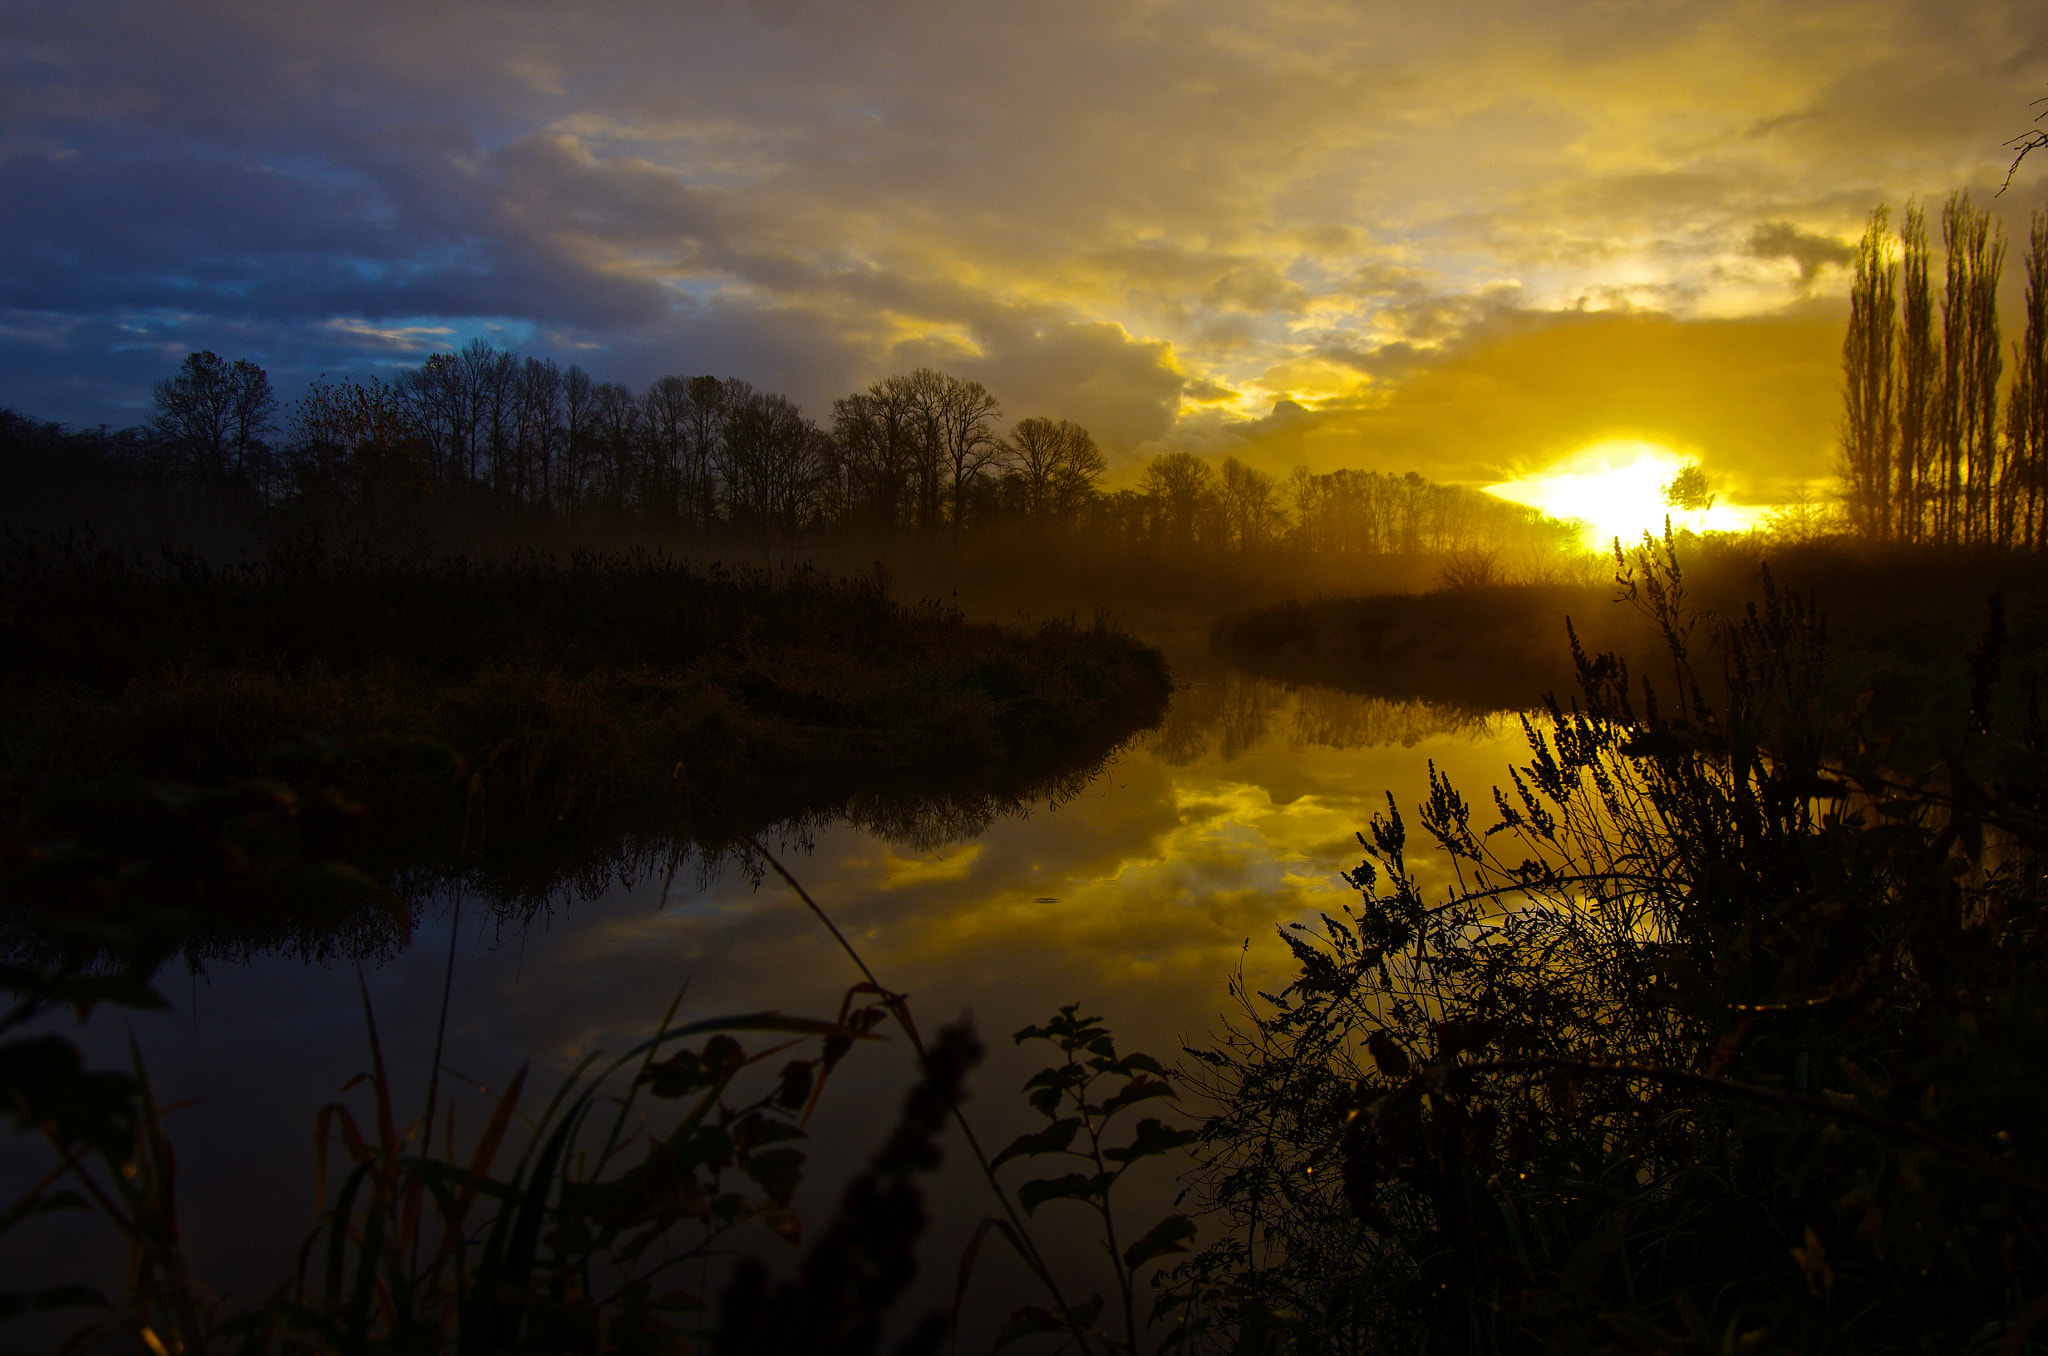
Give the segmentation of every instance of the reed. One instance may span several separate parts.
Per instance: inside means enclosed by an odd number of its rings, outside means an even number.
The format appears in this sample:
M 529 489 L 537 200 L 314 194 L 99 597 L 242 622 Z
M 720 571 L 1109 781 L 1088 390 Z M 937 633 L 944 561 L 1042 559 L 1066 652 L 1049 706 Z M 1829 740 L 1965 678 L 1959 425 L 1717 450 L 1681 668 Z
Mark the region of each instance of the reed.
M 1624 593 L 1667 647 L 1651 670 L 1576 648 L 1577 696 L 1527 719 L 1531 758 L 1492 794 L 1491 814 L 1437 776 L 1414 821 L 1391 804 L 1362 837 L 1355 907 L 1282 932 L 1299 970 L 1272 994 L 1235 984 L 1240 1019 L 1189 1065 L 1213 1109 L 1201 1128 L 1195 1193 L 1216 1233 L 1175 1276 L 1198 1349 L 1771 1352 L 2027 1349 L 2048 1311 L 2048 1151 L 2043 999 L 2029 977 L 2048 958 L 2039 789 L 2048 782 L 2039 719 L 1994 720 L 2003 613 L 1998 608 L 1967 664 L 1968 712 L 1939 763 L 1916 775 L 1833 701 L 1822 618 L 1799 596 L 1762 581 L 1760 602 L 1729 623 L 1700 617 L 1668 539 L 1623 560 Z M 1441 900 L 1424 899 L 1411 866 L 1414 823 L 1456 881 Z

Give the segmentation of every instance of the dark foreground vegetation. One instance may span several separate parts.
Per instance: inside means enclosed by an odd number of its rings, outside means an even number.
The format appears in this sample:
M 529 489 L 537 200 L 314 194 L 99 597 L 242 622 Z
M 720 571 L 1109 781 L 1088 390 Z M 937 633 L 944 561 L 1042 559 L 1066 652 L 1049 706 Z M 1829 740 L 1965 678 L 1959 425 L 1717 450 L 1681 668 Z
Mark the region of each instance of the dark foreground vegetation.
M 1650 630 L 1676 641 L 1648 671 L 1604 655 L 1579 659 L 1575 698 L 1530 722 L 1531 761 L 1479 806 L 1439 779 L 1413 821 L 1391 806 L 1362 837 L 1358 907 L 1285 935 L 1300 973 L 1276 994 L 1238 988 L 1243 1020 L 1193 1066 L 1219 1110 L 1202 1129 L 1197 1189 L 1226 1233 L 1175 1275 L 1195 1328 L 1220 1344 L 1291 1350 L 2029 1351 L 2048 1312 L 2045 1004 L 2043 737 L 2030 691 L 1999 685 L 2006 634 L 1996 605 L 1964 671 L 1967 710 L 1922 772 L 1831 696 L 1821 616 L 1767 579 L 1755 606 L 1724 622 L 1691 614 L 1675 555 L 1644 552 L 1629 560 L 1628 582 Z M 1425 900 L 1412 873 L 1411 823 L 1456 872 L 1448 897 Z M 1993 716 L 2001 691 L 2025 709 L 2019 720 Z
M 1906 763 L 1831 694 L 1823 620 L 1802 597 L 1764 581 L 1756 605 L 1727 622 L 1694 614 L 1675 554 L 1645 550 L 1626 561 L 1629 593 L 1666 651 L 1647 672 L 1611 656 L 1581 655 L 1573 698 L 1530 719 L 1530 760 L 1479 806 L 1440 779 L 1413 818 L 1392 807 L 1363 834 L 1355 907 L 1284 934 L 1299 971 L 1272 994 L 1238 983 L 1241 1018 L 1178 1073 L 1128 1054 L 1076 1007 L 1020 1034 L 1059 1051 L 1028 1091 L 1047 1125 L 986 1160 L 997 1194 L 981 1243 L 1016 1249 L 1046 1289 L 1002 1337 L 1087 1350 L 1789 1352 L 2032 1351 L 2048 1319 L 2048 1031 L 2043 734 L 2031 702 L 2004 673 L 2003 610 L 1989 609 L 1964 669 L 1965 713 L 1938 758 Z M 100 1335 L 175 1334 L 186 1350 L 586 1350 L 855 1351 L 941 1349 L 948 1317 L 891 1315 L 919 1256 L 921 1188 L 974 1056 L 968 1032 L 917 1044 L 924 1076 L 899 1128 L 784 1285 L 744 1267 L 717 1296 L 684 1291 L 668 1264 L 754 1224 L 793 1234 L 788 1202 L 806 1115 L 837 1063 L 886 1021 L 917 1041 L 905 1002 L 865 971 L 839 1014 L 803 1023 L 757 1015 L 664 1035 L 614 1068 L 617 1095 L 676 1113 L 619 1120 L 581 1076 L 523 1134 L 506 1093 L 475 1150 L 430 1151 L 433 1104 L 409 1120 L 375 1076 L 369 1105 L 324 1112 L 319 1142 L 341 1160 L 303 1265 L 255 1311 L 221 1314 L 179 1269 L 164 1132 L 142 1072 L 88 1072 L 62 1036 L 19 1034 L 19 1016 L 63 1003 L 148 1002 L 151 910 L 198 894 L 326 890 L 350 873 L 298 842 L 267 855 L 206 827 L 220 800 L 178 807 L 205 846 L 109 863 L 89 841 L 38 835 L 35 809 L 7 843 L 8 888 L 148 906 L 78 926 L 53 913 L 42 958 L 3 976 L 22 1001 L 0 1061 L 16 1122 L 50 1138 L 59 1166 L 6 1220 L 88 1201 L 122 1227 L 137 1257 L 131 1294 L 114 1298 Z M 1044 1208 L 1093 1208 L 1113 1245 L 1110 1284 L 1086 1298 L 1031 1243 L 1030 1222 Z M 1123 1168 L 1190 1143 L 1189 1214 L 1130 1229 L 1111 1198 Z M 1448 894 L 1426 899 L 1416 881 L 1411 824 L 1454 871 Z M 1200 1093 L 1196 1128 L 1141 1112 L 1177 1082 Z M 1144 1273 L 1193 1245 L 1146 1302 Z M 58 1290 L 10 1301 L 16 1308 L 87 1301 Z M 1063 1165 L 1011 1188 L 1020 1158 Z

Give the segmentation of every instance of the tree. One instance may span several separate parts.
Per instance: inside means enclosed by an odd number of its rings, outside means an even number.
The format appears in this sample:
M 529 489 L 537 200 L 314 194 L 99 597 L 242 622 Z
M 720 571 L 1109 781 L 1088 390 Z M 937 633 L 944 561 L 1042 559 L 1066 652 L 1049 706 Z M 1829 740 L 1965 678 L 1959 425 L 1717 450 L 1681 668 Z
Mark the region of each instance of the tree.
M 1196 544 L 1205 520 L 1215 505 L 1214 475 L 1207 463 L 1191 452 L 1179 451 L 1155 455 L 1147 465 L 1142 482 L 1143 491 L 1153 507 L 1156 536 L 1165 546 L 1183 548 Z
M 1991 487 L 1997 475 L 1998 445 L 1997 390 L 2002 364 L 1996 296 L 2005 248 L 2002 233 L 1992 232 L 1989 212 L 1974 210 L 1967 191 L 1957 191 L 1943 208 L 1943 235 L 1947 254 L 1943 312 L 1942 380 L 1939 421 L 1941 476 L 1937 514 L 1939 539 L 1948 544 L 1991 538 Z
M 908 391 L 900 378 L 874 382 L 868 390 L 834 402 L 833 434 L 842 471 L 843 512 L 886 534 L 893 534 L 913 500 L 917 433 Z
M 1022 487 L 1025 511 L 1031 518 L 1070 521 L 1081 503 L 1094 493 L 1097 482 L 1106 468 L 1105 459 L 1086 429 L 1069 421 L 1030 416 L 1015 424 L 1007 443 L 1009 461 Z
M 1937 395 L 1942 360 L 1933 326 L 1933 304 L 1929 276 L 1929 254 L 1923 209 L 1915 202 L 1908 203 L 1900 232 L 1902 282 L 1899 309 L 1900 327 L 1896 347 L 1898 370 L 1894 393 L 1898 430 L 1895 461 L 1895 484 L 1892 517 L 1900 539 L 1918 542 L 1926 529 L 1928 487 L 1938 435 Z
M 572 517 L 582 509 L 590 455 L 593 449 L 596 420 L 596 385 L 586 371 L 573 364 L 562 375 L 563 462 L 559 495 L 561 512 Z
M 416 553 L 425 547 L 430 531 L 429 507 L 434 495 L 431 451 L 404 393 L 377 380 L 328 382 L 324 377 L 315 381 L 294 408 L 291 453 L 294 487 L 299 504 L 315 531 L 343 554 L 378 556 Z
M 644 417 L 641 404 L 631 388 L 621 383 L 605 382 L 596 386 L 592 394 L 595 435 L 603 462 L 603 496 L 614 516 L 623 516 L 628 502 L 636 495 L 635 483 L 640 469 L 638 457 L 641 448 Z
M 276 403 L 264 369 L 242 358 L 231 364 L 209 350 L 189 353 L 174 377 L 154 383 L 152 432 L 188 473 L 201 483 L 215 486 L 245 481 L 259 473 L 275 423 Z
M 907 394 L 919 428 L 920 526 L 928 528 L 936 524 L 939 489 L 945 488 L 953 529 L 957 533 L 964 524 L 966 500 L 974 483 L 1003 465 L 1008 449 L 994 434 L 994 425 L 1001 413 L 999 401 L 978 382 L 963 381 L 931 368 L 918 369 L 906 377 Z
M 1896 336 L 1895 268 L 1887 256 L 1887 210 L 1882 205 L 1873 211 L 1856 253 L 1848 326 L 1843 345 L 1844 407 L 1841 429 L 1842 473 L 1849 512 L 1859 531 L 1878 540 L 1892 536 L 1892 487 L 1896 432 L 1894 348 Z
M 1685 512 L 1704 512 L 1711 508 L 1716 497 L 1709 489 L 1709 482 L 1702 468 L 1696 463 L 1688 463 L 1663 488 L 1664 501 L 1669 506 Z
M 2048 492 L 2048 215 L 2038 210 L 2033 213 L 2026 266 L 2025 321 L 2024 337 L 2016 349 L 2015 378 L 2009 397 L 2007 423 L 2008 463 L 2004 486 L 2008 518 L 2015 522 L 2011 540 L 2032 550 L 2044 545 L 2044 515 L 2048 515 L 2044 492 Z
M 1277 485 L 1272 476 L 1249 466 L 1235 457 L 1227 457 L 1220 463 L 1218 497 L 1223 514 L 1225 535 L 1229 545 L 1240 551 L 1258 550 L 1270 544 L 1284 525 L 1284 514 L 1278 502 Z

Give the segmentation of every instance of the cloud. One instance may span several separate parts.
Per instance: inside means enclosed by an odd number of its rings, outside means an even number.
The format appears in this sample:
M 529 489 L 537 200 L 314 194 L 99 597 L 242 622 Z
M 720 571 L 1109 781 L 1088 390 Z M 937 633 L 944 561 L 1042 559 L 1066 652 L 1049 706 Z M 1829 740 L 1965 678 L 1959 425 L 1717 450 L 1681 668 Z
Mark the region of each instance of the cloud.
M 1855 257 L 1855 247 L 1835 238 L 1803 232 L 1788 221 L 1759 223 L 1749 238 L 1749 254 L 1760 259 L 1788 258 L 1797 265 L 1802 282 L 1810 283 L 1825 267 L 1845 268 Z
M 24 9 L 0 69 L 0 288 L 11 304 L 63 328 L 68 361 L 97 371 L 58 382 L 45 358 L 0 367 L 0 397 L 68 418 L 102 418 L 138 399 L 138 354 L 241 343 L 297 371 L 390 363 L 435 333 L 515 337 L 633 383 L 688 367 L 785 389 L 811 410 L 906 363 L 932 362 L 983 380 L 1012 408 L 1080 419 L 1115 447 L 1212 439 L 1290 399 L 1325 421 L 1413 400 L 1439 366 L 1442 400 L 1483 344 L 1573 334 L 1579 311 L 1627 312 L 1699 333 L 1733 390 L 1774 390 L 1771 368 L 1715 339 L 1723 322 L 1786 322 L 1840 295 L 1843 251 L 1875 203 L 1995 185 L 2048 59 L 2048 16 L 2011 0 L 1956 11 L 1928 0 L 1787 7 L 1746 0 L 1627 6 L 1483 0 L 1461 15 L 1272 0 L 1249 11 L 1217 0 L 1063 0 L 1006 9 L 905 0 L 831 6 L 717 1 L 647 10 L 486 2 L 441 12 L 370 0 L 343 16 L 226 0 L 183 11 L 116 0 L 105 6 Z M 1486 399 L 1534 401 L 1525 411 L 1443 405 L 1451 426 L 1541 425 L 1552 398 L 1494 385 Z M 1479 465 L 1420 429 L 1359 444 L 1357 454 Z M 2048 164 L 1998 202 L 2012 236 Z M 42 343 L 0 333 L 0 361 Z

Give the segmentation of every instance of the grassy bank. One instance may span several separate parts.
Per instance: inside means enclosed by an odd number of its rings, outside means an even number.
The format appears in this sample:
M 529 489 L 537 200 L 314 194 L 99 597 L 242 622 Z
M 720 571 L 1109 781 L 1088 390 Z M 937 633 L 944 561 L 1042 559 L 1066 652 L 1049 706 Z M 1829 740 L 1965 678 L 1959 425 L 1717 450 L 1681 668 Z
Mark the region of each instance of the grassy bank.
M 400 856 L 625 832 L 648 833 L 694 819 L 739 832 L 823 806 L 863 803 L 885 818 L 910 782 L 971 800 L 1036 782 L 1093 759 L 1164 712 L 1171 681 L 1160 655 L 1104 622 L 1045 621 L 1029 629 L 972 623 L 948 605 L 898 602 L 881 574 L 848 581 L 801 566 L 778 573 L 700 569 L 646 554 L 373 567 L 286 558 L 233 567 L 16 544 L 0 573 L 1 804 L 16 808 L 44 788 L 120 775 L 206 785 L 276 770 L 277 749 L 294 746 L 290 779 L 334 786 L 410 837 Z
M 1830 695 L 1846 703 L 1862 701 L 1865 728 L 1878 738 L 1903 738 L 1954 725 L 1969 700 L 1970 671 L 1961 658 L 1981 643 L 1994 595 L 2001 601 L 2003 666 L 2009 686 L 2022 692 L 2048 665 L 2048 568 L 2038 561 L 1978 552 L 1882 551 L 1839 545 L 1780 549 L 1765 558 L 1740 546 L 1680 541 L 1694 672 L 1709 686 L 1721 681 L 1716 629 L 1737 623 L 1765 596 L 1760 571 L 1766 565 L 1781 592 L 1803 596 L 1827 617 Z M 1232 614 L 1214 625 L 1211 642 L 1229 660 L 1261 676 L 1329 685 L 1391 698 L 1425 698 L 1488 709 L 1530 707 L 1548 693 L 1573 693 L 1579 680 L 1564 634 L 1567 618 L 1587 653 L 1610 652 L 1668 690 L 1674 670 L 1668 643 L 1642 609 L 1627 602 L 1615 585 L 1496 585 L 1300 599 Z

